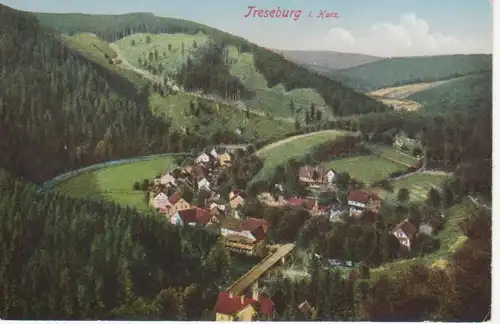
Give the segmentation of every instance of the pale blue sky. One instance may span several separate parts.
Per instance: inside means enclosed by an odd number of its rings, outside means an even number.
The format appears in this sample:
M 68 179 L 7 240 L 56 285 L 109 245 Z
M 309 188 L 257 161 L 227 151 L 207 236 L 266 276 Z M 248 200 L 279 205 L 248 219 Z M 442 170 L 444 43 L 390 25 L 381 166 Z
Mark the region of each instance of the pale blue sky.
M 286 49 L 317 49 L 356 52 L 386 56 L 396 56 L 455 53 L 492 53 L 493 18 L 492 7 L 489 0 L 295 0 L 252 0 L 248 1 L 212 0 L 173 1 L 169 0 L 16 0 L 0 0 L 4 4 L 20 10 L 51 12 L 114 13 L 141 12 L 151 12 L 159 16 L 176 17 L 200 22 L 246 38 L 262 46 Z M 248 6 L 254 6 L 260 9 L 291 9 L 304 11 L 299 19 L 243 18 L 248 11 Z M 315 16 L 321 10 L 336 12 L 341 16 L 337 19 L 329 19 L 307 18 L 310 10 Z

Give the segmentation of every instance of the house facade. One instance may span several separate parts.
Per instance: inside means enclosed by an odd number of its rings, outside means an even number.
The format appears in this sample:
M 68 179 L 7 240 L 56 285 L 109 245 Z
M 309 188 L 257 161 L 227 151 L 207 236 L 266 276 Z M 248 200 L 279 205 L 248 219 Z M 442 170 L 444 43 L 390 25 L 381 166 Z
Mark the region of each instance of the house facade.
M 160 192 L 150 199 L 150 204 L 153 208 L 161 210 L 165 210 L 166 208 L 169 204 L 169 199 L 167 195 L 165 193 L 161 192 Z
M 210 186 L 210 182 L 204 177 L 200 179 L 199 178 L 197 185 L 198 185 L 198 189 L 201 190 L 203 190 L 201 189 L 209 191 L 211 190 Z
M 168 208 L 168 212 L 169 216 L 173 215 L 174 214 L 178 211 L 189 209 L 192 207 L 189 203 L 182 198 L 178 192 L 174 193 L 169 199 L 169 202 L 170 208 Z
M 244 204 L 245 200 L 242 193 L 240 191 L 234 190 L 229 193 L 229 203 L 231 208 L 234 209 L 243 204 Z
M 361 215 L 363 211 L 368 210 L 378 214 L 381 204 L 381 199 L 377 195 L 363 191 L 359 190 L 354 190 L 349 192 L 348 199 L 349 212 L 350 216 L 354 216 L 356 217 Z
M 219 156 L 219 161 L 220 165 L 227 165 L 231 164 L 232 158 L 231 156 L 227 151 Z
M 410 223 L 408 219 L 405 219 L 405 220 L 398 224 L 392 232 L 393 234 L 398 240 L 402 248 L 409 250 L 411 249 L 411 243 L 414 237 L 418 230 L 417 229 L 412 223 Z
M 326 168 L 321 166 L 319 167 L 304 166 L 299 168 L 299 180 L 305 183 L 314 184 L 331 184 L 334 180 L 337 174 L 334 170 Z
M 209 163 L 210 161 L 210 156 L 206 153 L 204 152 L 202 153 L 197 157 L 195 161 L 198 163 Z

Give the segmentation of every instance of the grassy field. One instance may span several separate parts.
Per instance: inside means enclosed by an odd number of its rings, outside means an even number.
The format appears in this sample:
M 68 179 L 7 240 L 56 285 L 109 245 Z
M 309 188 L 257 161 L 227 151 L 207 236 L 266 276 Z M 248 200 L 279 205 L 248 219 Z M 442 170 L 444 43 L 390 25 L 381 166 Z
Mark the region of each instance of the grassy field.
M 336 130 L 326 130 L 309 134 L 297 136 L 271 144 L 259 150 L 259 156 L 265 160 L 263 169 L 257 174 L 253 181 L 259 180 L 264 178 L 272 172 L 279 165 L 293 158 L 298 158 L 304 156 L 310 148 L 321 143 L 346 135 L 348 132 Z
M 381 180 L 388 176 L 393 172 L 405 170 L 405 166 L 396 163 L 374 155 L 370 155 L 368 156 L 362 156 L 342 158 L 335 159 L 324 164 L 326 167 L 331 168 L 338 172 L 347 172 L 352 177 L 366 184 Z
M 325 106 L 324 99 L 313 89 L 295 89 L 288 92 L 279 84 L 272 88 L 267 87 L 267 82 L 264 76 L 255 69 L 253 54 L 247 53 L 239 53 L 235 46 L 228 46 L 228 53 L 230 69 L 231 74 L 240 78 L 246 88 L 254 92 L 255 96 L 245 102 L 252 109 L 270 113 L 277 116 L 290 117 L 290 101 L 293 101 L 297 109 L 302 106 L 310 106 L 312 102 L 319 106 Z M 193 52 L 195 42 L 197 48 L 209 40 L 208 36 L 202 33 L 194 35 L 182 34 L 135 34 L 124 38 L 114 43 L 127 60 L 134 66 L 139 67 L 139 59 L 144 60 L 151 52 L 158 51 L 159 57 L 155 64 L 161 64 L 165 73 L 170 74 L 175 73 L 184 63 L 188 54 Z M 182 52 L 182 44 L 184 44 L 184 56 Z
M 436 264 L 445 263 L 460 246 L 464 243 L 467 238 L 463 233 L 461 229 L 461 222 L 467 218 L 470 213 L 471 208 L 475 208 L 473 203 L 469 199 L 465 199 L 462 202 L 452 207 L 445 212 L 445 227 L 436 235 L 440 242 L 440 249 L 421 258 L 400 260 L 400 261 L 393 262 L 371 270 L 371 276 L 373 281 L 380 277 L 383 274 L 388 275 L 402 269 L 407 269 L 413 264 L 422 264 L 429 266 Z
M 193 43 L 196 46 L 201 46 L 210 38 L 201 32 L 195 35 L 183 34 L 135 34 L 121 39 L 114 43 L 120 50 L 126 59 L 134 66 L 139 67 L 139 59 L 143 60 L 148 57 L 149 53 L 157 50 L 159 55 L 158 63 L 162 65 L 166 73 L 174 73 L 184 63 L 187 56 L 193 49 Z M 184 55 L 182 52 L 182 44 L 184 44 Z
M 158 173 L 166 171 L 169 167 L 173 165 L 173 160 L 169 158 L 156 158 L 156 159 L 109 167 L 77 176 L 59 184 L 56 189 L 59 192 L 74 197 L 95 200 L 102 200 L 128 206 L 134 207 L 140 210 L 145 210 L 149 207 L 145 200 L 145 193 L 141 191 L 133 191 L 132 187 L 135 181 L 141 181 L 144 179 L 151 179 Z
M 388 158 L 399 162 L 402 164 L 406 165 L 411 166 L 415 165 L 418 161 L 418 159 L 410 155 L 404 153 L 389 146 L 378 146 L 376 149 L 381 155 Z
M 377 191 L 381 198 L 387 200 L 395 200 L 398 191 L 402 188 L 408 188 L 410 195 L 410 200 L 415 202 L 420 201 L 424 201 L 427 197 L 428 191 L 433 187 L 439 189 L 439 186 L 445 181 L 447 177 L 443 175 L 428 174 L 422 173 L 424 174 L 414 174 L 406 178 L 397 181 L 393 181 L 392 183 L 394 190 L 392 193 L 379 189 Z
M 425 82 L 410 84 L 401 86 L 385 88 L 379 89 L 371 92 L 368 94 L 375 96 L 379 96 L 388 98 L 403 99 L 408 97 L 413 94 L 441 85 L 452 80 L 444 80 L 446 81 Z
M 422 106 L 421 104 L 415 101 L 410 100 L 406 99 L 401 99 L 389 98 L 371 95 L 368 95 L 374 99 L 379 101 L 389 106 L 391 106 L 397 111 L 401 110 L 408 111 L 414 111 L 419 110 Z

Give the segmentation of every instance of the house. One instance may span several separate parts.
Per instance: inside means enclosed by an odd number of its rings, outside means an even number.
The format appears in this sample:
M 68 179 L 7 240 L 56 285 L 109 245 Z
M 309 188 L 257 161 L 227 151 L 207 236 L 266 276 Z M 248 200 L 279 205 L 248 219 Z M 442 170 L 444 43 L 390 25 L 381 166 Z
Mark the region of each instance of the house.
M 323 215 L 329 218 L 330 221 L 333 222 L 340 220 L 340 215 L 341 215 L 343 210 L 342 210 L 341 206 L 337 204 L 338 205 L 332 205 L 325 206 L 318 208 L 318 214 Z
M 198 163 L 209 163 L 211 159 L 210 160 L 210 156 L 206 153 L 204 152 L 202 153 L 197 157 L 195 161 Z
M 203 176 L 199 176 L 201 177 L 197 177 L 197 180 L 198 190 L 204 190 L 209 191 L 211 190 L 210 186 L 210 182 Z
M 170 208 L 168 208 L 168 213 L 170 216 L 174 214 L 178 211 L 189 209 L 191 208 L 191 206 L 188 202 L 184 200 L 178 192 L 176 192 L 170 197 L 168 201 L 170 206 Z
M 258 312 L 262 313 L 266 318 L 270 320 L 274 317 L 275 311 L 275 306 L 273 301 L 262 293 L 254 292 L 252 294 L 252 299 L 245 296 L 236 296 L 229 292 L 220 292 L 218 298 L 215 308 L 216 316 L 216 321 L 251 321 L 254 319 L 254 315 Z
M 348 203 L 350 216 L 359 217 L 364 210 L 369 210 L 373 212 L 378 213 L 380 209 L 381 203 L 381 199 L 375 194 L 359 190 L 351 190 L 348 195 Z
M 293 198 L 292 198 L 287 201 L 289 206 L 291 206 L 299 208 L 304 208 L 311 211 L 312 212 L 317 213 L 318 211 L 318 207 L 317 200 L 312 198 L 301 198 L 295 197 Z
M 223 236 L 236 235 L 241 237 L 245 237 L 253 242 L 261 240 L 266 236 L 268 230 L 271 225 L 267 221 L 260 219 L 253 218 L 249 218 L 243 221 L 239 219 L 232 217 L 228 217 L 225 221 L 221 226 L 221 233 Z
M 167 173 L 161 177 L 160 180 L 160 184 L 167 186 L 170 185 L 175 186 L 176 184 L 176 178 L 171 175 L 170 173 Z
M 231 156 L 227 151 L 219 156 L 219 161 L 220 165 L 227 165 L 231 164 L 232 158 Z
M 411 242 L 417 232 L 417 228 L 412 224 L 410 223 L 408 219 L 405 219 L 405 220 L 398 224 L 392 232 L 394 236 L 398 239 L 402 247 L 406 248 L 406 249 L 410 250 L 411 246 Z
M 196 208 L 191 208 L 178 211 L 173 214 L 170 219 L 172 224 L 180 226 L 187 225 L 193 226 L 196 225 L 200 225 L 204 226 L 208 224 L 212 218 L 212 214 L 208 211 L 200 208 L 194 207 Z
M 304 166 L 299 168 L 299 180 L 306 183 L 319 184 L 331 184 L 335 178 L 337 174 L 334 170 L 325 168 L 321 166 L 319 167 Z
M 168 197 L 165 193 L 161 192 L 160 192 L 150 199 L 150 205 L 154 208 L 159 210 L 165 212 L 167 208 L 167 206 L 170 206 Z
M 246 195 L 241 192 L 242 191 L 236 190 L 234 190 L 229 193 L 229 202 L 232 209 L 234 209 L 243 204 L 244 204 L 245 200 L 244 196 Z

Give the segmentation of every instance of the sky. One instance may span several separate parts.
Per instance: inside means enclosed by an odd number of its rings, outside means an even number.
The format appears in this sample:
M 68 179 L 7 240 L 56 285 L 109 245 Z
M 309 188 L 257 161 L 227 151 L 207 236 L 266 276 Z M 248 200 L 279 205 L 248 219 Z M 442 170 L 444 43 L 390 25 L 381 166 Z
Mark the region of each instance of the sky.
M 199 22 L 245 38 L 259 45 L 269 48 L 293 50 L 328 50 L 351 53 L 360 53 L 386 57 L 449 54 L 492 53 L 493 43 L 493 12 L 490 0 L 296 0 L 175 0 L 0 0 L 0 3 L 22 10 L 48 12 L 72 12 L 110 14 L 137 12 L 151 12 L 158 16 L 181 18 Z M 251 6 L 258 10 L 302 11 L 300 16 L 291 15 L 287 18 L 260 17 L 252 13 L 246 18 Z M 322 11 L 328 14 L 318 17 Z

